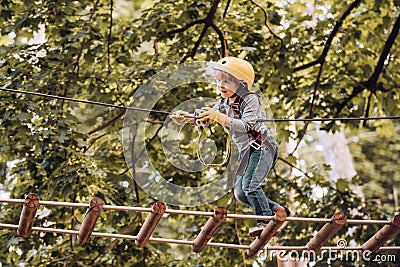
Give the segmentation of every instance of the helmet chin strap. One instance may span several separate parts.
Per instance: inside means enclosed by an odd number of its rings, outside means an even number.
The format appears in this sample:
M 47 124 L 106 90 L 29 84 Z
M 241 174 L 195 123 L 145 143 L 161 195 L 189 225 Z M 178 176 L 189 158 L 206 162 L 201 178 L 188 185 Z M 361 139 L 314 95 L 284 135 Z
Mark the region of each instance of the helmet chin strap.
M 232 98 L 231 99 L 238 97 L 237 96 L 241 97 L 241 95 L 247 91 L 247 89 L 244 83 L 245 82 L 240 81 L 240 84 L 236 91 L 233 95 L 228 98 Z
M 228 98 L 234 99 L 232 98 L 236 98 L 237 94 L 235 92 L 233 95 Z

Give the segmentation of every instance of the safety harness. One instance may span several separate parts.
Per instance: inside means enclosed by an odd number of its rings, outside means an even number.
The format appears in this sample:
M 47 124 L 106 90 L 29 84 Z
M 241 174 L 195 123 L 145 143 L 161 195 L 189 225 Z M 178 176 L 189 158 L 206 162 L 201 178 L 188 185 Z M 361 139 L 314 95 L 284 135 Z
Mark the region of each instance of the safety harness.
M 247 168 L 250 156 L 255 150 L 259 150 L 262 146 L 266 147 L 274 158 L 274 162 L 276 161 L 277 153 L 277 149 L 271 142 L 268 137 L 267 133 L 261 133 L 253 129 L 248 129 L 247 134 L 252 140 L 249 144 L 249 146 L 246 150 L 240 161 L 237 171 L 236 170 L 237 175 L 243 175 Z M 230 156 L 231 151 L 230 150 L 230 133 L 224 126 L 224 129 L 228 136 L 226 143 L 225 156 L 222 162 L 218 163 L 206 163 L 201 154 L 200 148 L 200 144 L 203 138 L 204 128 L 208 127 L 208 123 L 203 122 L 200 120 L 200 116 L 201 110 L 196 109 L 194 114 L 195 120 L 195 124 L 199 132 L 198 145 L 197 154 L 200 161 L 203 165 L 212 166 L 221 166 L 225 164 L 228 160 Z M 232 110 L 235 119 L 241 119 L 244 106 L 243 104 L 244 102 L 243 98 L 249 94 L 256 94 L 248 91 L 239 95 L 235 94 L 231 97 L 239 96 L 234 99 L 234 101 L 232 104 L 228 104 Z M 219 106 L 219 111 L 225 114 L 227 114 L 225 107 L 224 101 L 229 101 L 226 99 L 222 99 Z
M 276 146 L 272 144 L 268 137 L 267 133 L 261 133 L 253 129 L 249 129 L 247 132 L 248 136 L 253 140 L 249 144 L 249 146 L 242 157 L 237 170 L 237 175 L 244 175 L 248 165 L 250 156 L 255 150 L 259 150 L 263 145 L 269 150 L 271 154 L 274 158 L 274 163 L 277 156 L 277 150 Z M 251 92 L 247 92 L 235 98 L 234 102 L 230 105 L 228 104 L 231 108 L 233 112 L 235 119 L 240 119 L 242 116 L 242 112 L 244 100 L 243 99 L 246 95 L 251 94 L 256 94 Z M 226 110 L 221 110 L 222 104 L 226 100 L 222 98 L 220 106 L 220 112 L 226 113 Z

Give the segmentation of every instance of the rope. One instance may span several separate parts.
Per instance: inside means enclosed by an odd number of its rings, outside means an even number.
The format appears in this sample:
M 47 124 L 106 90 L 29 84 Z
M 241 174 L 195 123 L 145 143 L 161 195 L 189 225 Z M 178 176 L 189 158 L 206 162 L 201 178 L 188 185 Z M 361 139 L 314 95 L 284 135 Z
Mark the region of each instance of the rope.
M 59 234 L 68 235 L 74 235 L 79 236 L 81 231 L 63 229 L 40 227 L 32 227 L 31 230 L 34 231 Z M 118 239 L 131 240 L 138 240 L 138 236 L 122 234 L 95 232 L 91 232 L 89 236 Z M 147 241 L 154 242 L 193 246 L 196 241 L 150 237 Z M 84 208 L 88 208 L 87 204 L 67 202 L 43 201 L 39 201 L 39 205 Z M 152 208 L 132 207 L 103 205 L 103 210 L 119 210 L 145 212 L 152 212 Z M 253 244 L 249 245 L 234 244 L 228 243 L 221 243 L 207 242 L 207 246 L 214 247 L 223 248 L 244 249 L 249 250 Z M 190 211 L 170 209 L 166 209 L 165 213 L 174 214 L 181 214 L 201 216 L 214 216 L 214 212 L 206 212 Z M 263 250 L 301 251 L 308 250 L 307 246 L 266 246 Z M 270 220 L 274 218 L 273 216 L 260 216 L 233 214 L 227 214 L 227 218 L 254 219 L 265 219 Z M 363 246 L 354 246 L 350 247 L 337 245 L 336 247 L 321 247 L 320 250 L 328 250 L 332 251 L 347 250 L 354 250 L 363 251 Z M 347 224 L 391 224 L 391 221 L 365 220 L 347 220 Z M 287 221 L 299 221 L 320 222 L 331 223 L 332 219 L 309 218 L 287 217 Z M 0 199 L 0 203 L 22 204 L 26 201 L 23 199 Z M 0 228 L 18 230 L 21 225 L 0 223 Z M 398 251 L 400 250 L 400 246 L 390 246 L 388 247 L 379 247 L 378 250 L 384 251 L 382 250 Z
M 42 97 L 55 99 L 88 104 L 124 109 L 137 111 L 158 113 L 161 114 L 170 115 L 171 112 L 149 109 L 138 108 L 134 107 L 111 104 L 96 101 L 84 100 L 66 97 L 54 95 L 35 92 L 20 90 L 12 89 L 4 87 L 0 87 L 0 91 L 4 91 L 14 93 L 19 93 L 29 95 L 33 95 Z M 386 116 L 384 117 L 351 117 L 343 118 L 345 117 L 327 118 L 322 118 L 288 119 L 272 119 L 258 120 L 258 122 L 307 122 L 318 121 L 322 122 L 329 121 L 356 121 L 379 120 L 395 120 L 400 119 L 400 116 Z
M 41 232 L 61 234 L 68 235 L 78 235 L 80 231 L 72 230 L 67 230 L 51 228 L 37 227 L 32 227 L 32 231 L 37 231 Z M 137 240 L 137 236 L 128 235 L 120 234 L 113 234 L 96 232 L 92 232 L 90 237 L 98 237 L 113 238 L 129 240 Z M 185 240 L 158 238 L 150 237 L 149 240 L 151 242 L 166 243 L 182 245 L 193 245 L 194 241 Z M 208 242 L 206 246 L 224 248 L 244 249 L 248 249 L 251 247 L 247 245 L 242 245 L 226 243 L 220 243 Z M 270 250 L 303 251 L 308 249 L 304 246 L 266 246 L 265 249 Z M 321 247 L 321 250 L 329 250 L 333 251 L 346 250 L 362 250 L 362 246 L 344 247 L 336 246 L 338 247 Z M 0 228 L 11 229 L 18 229 L 18 225 L 10 224 L 6 224 L 0 223 Z M 400 250 L 400 246 L 391 246 L 387 247 L 380 247 L 379 250 L 393 251 Z
M 379 120 L 395 120 L 400 119 L 400 116 L 385 116 L 383 117 L 349 117 L 345 118 L 345 117 L 325 118 L 318 118 L 290 119 L 273 119 L 267 120 L 269 119 L 263 120 L 258 120 L 258 122 L 309 122 L 316 122 L 337 121 L 358 121 Z
M 88 204 L 79 203 L 63 202 L 47 201 L 39 200 L 39 205 L 50 206 L 68 207 L 81 208 L 88 208 Z M 176 214 L 207 217 L 211 217 L 215 214 L 212 212 L 190 211 L 186 210 L 166 209 L 165 213 L 170 214 Z M 103 210 L 127 211 L 134 212 L 151 212 L 152 208 L 135 207 L 104 205 Z M 376 225 L 390 225 L 392 221 L 384 220 L 368 220 L 348 219 L 347 224 L 369 225 L 373 224 Z M 322 223 L 329 223 L 333 220 L 325 218 L 317 218 L 295 217 L 287 217 L 286 221 L 297 222 Z M 227 213 L 227 218 L 236 219 L 263 220 L 271 220 L 275 217 L 271 216 L 259 216 L 255 215 L 235 214 L 231 214 Z M 23 199 L 0 199 L 0 203 L 23 204 L 25 200 Z
M 225 129 L 225 127 L 223 127 L 225 132 L 228 136 L 226 139 L 225 144 L 225 150 L 226 151 L 222 152 L 226 154 L 223 156 L 223 160 L 219 163 L 206 163 L 201 154 L 200 147 L 200 143 L 201 143 L 204 130 L 202 130 L 198 129 L 199 136 L 196 143 L 197 143 L 197 155 L 201 163 L 206 166 L 222 166 L 229 160 L 231 153 L 231 141 L 230 132 Z
M 139 108 L 127 106 L 124 106 L 99 102 L 94 101 L 77 99 L 66 97 L 60 96 L 41 93 L 28 91 L 18 90 L 2 87 L 1 86 L 0 90 L 15 93 L 19 93 L 29 95 L 33 95 L 42 97 L 68 101 L 80 103 L 90 104 L 108 107 L 138 111 L 148 112 L 152 112 L 169 115 L 171 113 L 170 112 L 155 110 Z

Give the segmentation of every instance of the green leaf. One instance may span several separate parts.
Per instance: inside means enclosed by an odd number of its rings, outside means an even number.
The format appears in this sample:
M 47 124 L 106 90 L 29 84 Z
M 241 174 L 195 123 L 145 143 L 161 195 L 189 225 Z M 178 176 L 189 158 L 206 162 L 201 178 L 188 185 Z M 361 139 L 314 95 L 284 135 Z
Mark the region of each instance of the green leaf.
M 349 184 L 350 183 L 346 180 L 341 178 L 336 181 L 336 188 L 340 193 L 344 193 L 348 190 Z

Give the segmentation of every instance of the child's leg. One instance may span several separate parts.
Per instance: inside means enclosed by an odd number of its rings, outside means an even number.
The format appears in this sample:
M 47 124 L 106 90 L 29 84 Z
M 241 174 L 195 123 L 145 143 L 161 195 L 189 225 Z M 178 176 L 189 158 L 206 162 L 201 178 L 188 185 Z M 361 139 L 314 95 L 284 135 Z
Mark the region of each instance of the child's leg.
M 251 206 L 251 205 L 247 199 L 247 198 L 243 189 L 242 180 L 242 176 L 238 176 L 237 178 L 237 182 L 234 189 L 234 194 L 236 199 L 245 204 L 249 206 Z
M 234 188 L 234 192 L 235 198 L 244 204 L 249 205 L 247 206 L 252 206 L 247 199 L 247 198 L 244 191 L 242 183 L 242 176 L 238 176 L 237 179 L 238 182 L 236 184 Z M 272 212 L 276 212 L 277 210 L 280 206 L 279 204 L 275 202 L 270 199 L 268 199 L 268 205 Z
M 270 170 L 273 164 L 273 157 L 267 149 L 263 148 L 253 152 L 250 157 L 248 166 L 244 175 L 242 179 L 242 188 L 246 196 L 248 201 L 253 208 L 256 215 L 260 215 L 271 216 L 273 211 L 274 211 L 281 207 L 279 204 L 267 198 L 262 188 L 262 183 Z

